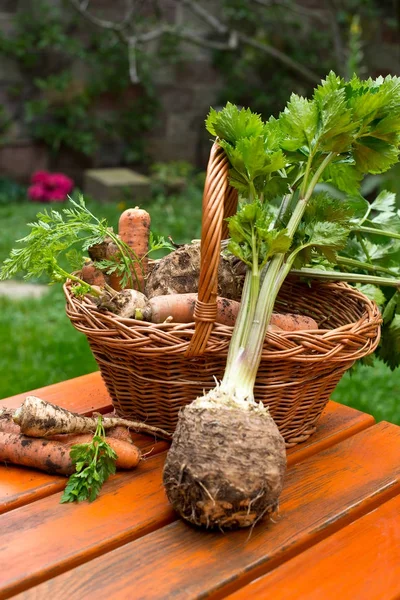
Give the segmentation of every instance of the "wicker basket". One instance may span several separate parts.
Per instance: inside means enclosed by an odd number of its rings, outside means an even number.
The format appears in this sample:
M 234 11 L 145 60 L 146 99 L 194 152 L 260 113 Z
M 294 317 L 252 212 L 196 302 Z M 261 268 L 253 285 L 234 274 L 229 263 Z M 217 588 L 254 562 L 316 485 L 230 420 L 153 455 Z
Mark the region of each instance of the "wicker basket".
M 195 323 L 183 324 L 170 323 L 154 324 L 116 317 L 110 313 L 99 311 L 89 299 L 79 299 L 71 294 L 69 283 L 64 287 L 67 303 L 67 313 L 74 327 L 86 335 L 118 414 L 144 421 L 171 431 L 175 428 L 180 408 L 215 385 L 215 380 L 223 377 L 232 328 L 215 323 L 216 307 L 217 274 L 221 237 L 227 233 L 224 218 L 236 211 L 237 195 L 228 185 L 228 164 L 223 150 L 214 144 L 211 152 L 203 198 L 202 249 L 198 299 L 195 312 Z M 309 315 L 318 322 L 320 329 L 316 332 L 295 332 L 267 333 L 255 388 L 255 397 L 268 406 L 288 446 L 304 441 L 315 431 L 317 422 L 333 390 L 346 370 L 358 359 L 374 351 L 379 340 L 381 317 L 377 306 L 357 290 L 345 284 L 315 282 L 311 286 L 289 277 L 281 288 L 274 311 Z

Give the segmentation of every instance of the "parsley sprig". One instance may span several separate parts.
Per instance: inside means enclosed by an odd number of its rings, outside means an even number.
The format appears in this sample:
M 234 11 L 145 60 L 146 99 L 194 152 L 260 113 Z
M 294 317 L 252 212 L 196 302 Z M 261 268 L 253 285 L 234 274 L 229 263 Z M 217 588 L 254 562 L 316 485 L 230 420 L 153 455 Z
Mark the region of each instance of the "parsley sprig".
M 115 474 L 117 456 L 113 449 L 109 446 L 105 440 L 105 432 L 101 416 L 99 416 L 95 433 L 91 442 L 83 444 L 78 444 L 71 446 L 70 455 L 72 462 L 75 466 L 76 472 L 70 477 L 61 499 L 61 503 L 87 500 L 91 502 L 96 499 L 102 486 L 111 474 Z

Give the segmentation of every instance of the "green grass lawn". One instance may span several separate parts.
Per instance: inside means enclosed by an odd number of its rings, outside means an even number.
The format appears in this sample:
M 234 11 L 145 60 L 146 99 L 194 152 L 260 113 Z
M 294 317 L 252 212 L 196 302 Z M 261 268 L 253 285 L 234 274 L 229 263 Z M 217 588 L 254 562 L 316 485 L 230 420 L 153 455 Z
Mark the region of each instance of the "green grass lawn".
M 16 301 L 0 297 L 0 346 L 3 350 L 0 356 L 0 398 L 22 392 L 94 371 L 97 367 L 84 336 L 74 329 L 66 316 L 64 298 L 60 286 L 51 286 L 47 295 L 41 299 Z M 333 399 L 374 415 L 377 420 L 386 420 L 400 424 L 400 371 L 392 372 L 380 362 L 373 367 L 359 367 L 354 373 L 345 375 L 334 392 Z M 193 189 L 184 195 L 167 198 L 160 195 L 144 205 L 152 216 L 152 230 L 166 236 L 171 235 L 175 242 L 182 243 L 199 237 L 201 217 L 201 193 L 199 189 Z M 4 260 L 16 240 L 27 233 L 26 223 L 34 220 L 36 214 L 44 206 L 31 203 L 0 206 L 0 221 L 2 225 L 2 235 L 0 241 L 0 261 Z M 103 206 L 90 201 L 89 207 L 97 216 L 107 218 L 109 224 L 115 227 L 122 207 L 111 204 Z

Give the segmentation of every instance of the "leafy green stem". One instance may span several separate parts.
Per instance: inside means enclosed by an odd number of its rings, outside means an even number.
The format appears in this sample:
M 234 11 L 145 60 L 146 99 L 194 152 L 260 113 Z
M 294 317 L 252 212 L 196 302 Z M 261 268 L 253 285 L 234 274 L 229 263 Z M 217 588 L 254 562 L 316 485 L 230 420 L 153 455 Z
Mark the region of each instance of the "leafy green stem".
M 358 226 L 351 229 L 356 232 L 373 234 L 388 237 L 395 239 L 400 239 L 400 233 L 397 233 L 392 231 L 382 230 L 374 227 L 362 226 Z
M 291 269 L 291 273 L 311 280 L 314 279 L 330 281 L 343 281 L 351 283 L 359 283 L 370 284 L 379 286 L 400 287 L 400 280 L 376 276 L 354 273 L 335 271 L 328 271 L 311 268 L 302 268 L 300 269 Z
M 297 230 L 305 211 L 308 202 L 323 172 L 336 155 L 334 152 L 330 152 L 324 159 L 313 176 L 310 183 L 305 191 L 301 196 L 289 221 L 287 228 L 288 236 L 292 238 Z
M 349 258 L 338 255 L 337 258 L 337 264 L 346 267 L 361 269 L 369 271 L 373 273 L 383 273 L 397 277 L 397 274 L 393 271 L 385 267 L 379 265 L 375 265 L 371 263 L 364 262 Z
M 73 273 L 69 273 L 57 264 L 53 266 L 55 271 L 59 273 L 63 280 L 69 280 L 74 282 L 81 286 L 83 290 L 88 291 L 85 293 L 90 293 L 91 295 L 99 298 L 101 294 L 92 286 L 81 279 Z

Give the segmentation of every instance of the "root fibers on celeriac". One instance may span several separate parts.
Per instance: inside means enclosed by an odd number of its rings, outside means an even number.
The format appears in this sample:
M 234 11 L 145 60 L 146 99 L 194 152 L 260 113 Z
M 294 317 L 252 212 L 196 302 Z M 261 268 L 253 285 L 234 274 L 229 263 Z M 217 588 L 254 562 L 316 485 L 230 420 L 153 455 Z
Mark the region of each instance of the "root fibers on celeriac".
M 286 469 L 286 456 L 285 443 L 269 413 L 264 410 L 245 410 L 217 404 L 211 408 L 202 408 L 191 404 L 182 409 L 171 447 L 168 453 L 163 474 L 163 482 L 169 500 L 178 514 L 190 523 L 208 528 L 232 529 L 252 526 L 264 516 L 274 512 L 277 508 Z

